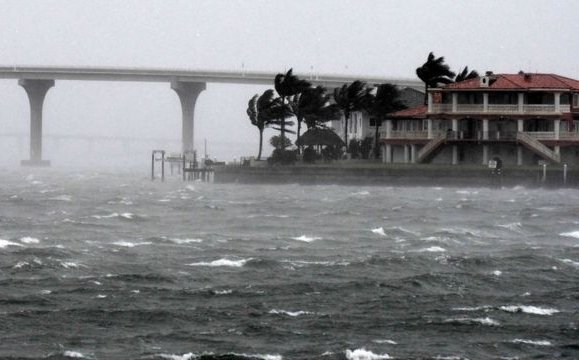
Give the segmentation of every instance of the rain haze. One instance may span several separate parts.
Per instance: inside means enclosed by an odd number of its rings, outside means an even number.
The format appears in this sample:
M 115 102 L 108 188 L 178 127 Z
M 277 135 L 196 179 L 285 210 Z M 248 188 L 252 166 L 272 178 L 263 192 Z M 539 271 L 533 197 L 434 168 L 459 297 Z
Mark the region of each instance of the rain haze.
M 433 1 L 296 0 L 290 1 L 0 0 L 0 77 L 29 75 L 23 79 L 0 79 L 0 359 L 185 360 L 579 359 L 579 79 L 579 1 Z M 259 132 L 248 116 L 274 124 L 287 110 L 278 100 L 261 101 L 247 113 L 249 99 L 274 86 L 274 76 L 292 68 L 299 79 L 327 75 L 351 79 L 412 79 L 410 86 L 423 89 L 415 69 L 429 85 L 428 107 L 421 92 L 382 83 L 374 92 L 354 81 L 336 92 L 331 106 L 319 88 L 308 88 L 291 76 L 277 77 L 276 86 L 304 109 L 308 130 L 300 134 L 300 149 L 266 146 L 261 159 L 244 160 L 258 154 Z M 198 153 L 228 164 L 196 163 L 184 154 L 176 158 L 177 170 L 151 155 L 153 150 L 190 153 L 191 100 L 204 85 L 183 74 L 156 82 L 65 80 L 63 74 L 30 73 L 31 67 L 124 69 L 126 77 L 136 75 L 127 69 L 199 71 L 271 75 L 270 85 L 208 83 L 195 102 L 194 144 Z M 324 120 L 339 118 L 351 104 L 364 105 L 339 132 L 326 129 Z M 428 54 L 432 52 L 457 72 L 467 66 L 481 75 L 460 82 Z M 51 82 L 45 101 L 41 128 L 38 106 Z M 409 95 L 412 108 L 404 109 L 402 91 Z M 264 142 L 279 132 L 267 127 Z M 444 70 L 448 86 L 437 86 Z
M 574 78 L 579 71 L 579 63 L 573 59 L 579 52 L 579 37 L 575 16 L 579 11 L 579 4 L 575 1 L 315 1 L 60 1 L 2 1 L 0 16 L 0 64 L 6 66 L 69 66 L 284 72 L 291 68 L 302 74 L 370 75 L 393 78 L 416 78 L 415 69 L 423 63 L 430 51 L 443 57 L 455 72 L 466 65 L 481 72 L 489 70 L 506 73 L 524 71 L 554 73 Z M 44 154 L 55 166 L 69 164 L 146 165 L 150 150 L 160 147 L 170 151 L 180 151 L 181 111 L 178 98 L 167 83 L 58 81 L 48 93 L 44 107 Z M 202 154 L 206 140 L 209 157 L 227 161 L 257 154 L 258 135 L 245 114 L 248 100 L 269 87 L 245 85 L 209 83 L 198 99 L 195 114 L 195 146 Z M 27 96 L 15 80 L 1 80 L 0 85 L 0 132 L 28 135 L 29 113 Z M 28 156 L 28 138 L 2 137 L 3 163 L 15 164 Z M 79 135 L 76 139 L 56 140 L 49 135 Z M 274 134 L 274 130 L 265 130 L 265 140 Z

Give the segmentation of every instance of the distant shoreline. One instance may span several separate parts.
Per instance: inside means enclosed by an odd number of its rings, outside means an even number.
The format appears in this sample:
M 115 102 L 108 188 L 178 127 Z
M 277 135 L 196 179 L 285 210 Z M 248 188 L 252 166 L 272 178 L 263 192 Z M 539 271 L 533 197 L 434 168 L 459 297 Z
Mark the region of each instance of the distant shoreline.
M 490 169 L 480 166 L 404 164 L 384 164 L 372 162 L 351 162 L 307 165 L 277 166 L 238 166 L 231 165 L 215 168 L 215 183 L 254 183 L 277 184 L 289 183 L 310 184 L 371 185 L 404 186 L 441 186 L 482 187 L 513 186 L 563 188 L 579 188 L 579 169 L 568 169 L 566 184 L 563 179 L 563 167 L 552 165 L 547 167 L 546 177 L 544 182 L 542 167 L 506 167 L 501 171 L 501 175 L 492 175 Z

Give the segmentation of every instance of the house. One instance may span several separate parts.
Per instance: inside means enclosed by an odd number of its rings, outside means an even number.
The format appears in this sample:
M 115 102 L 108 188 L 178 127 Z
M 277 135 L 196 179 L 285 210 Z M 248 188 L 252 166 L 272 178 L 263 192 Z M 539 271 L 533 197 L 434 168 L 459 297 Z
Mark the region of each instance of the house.
M 353 139 L 358 140 L 362 140 L 368 137 L 374 138 L 376 121 L 369 116 L 367 112 L 363 111 L 356 111 L 351 114 L 348 123 L 348 143 Z M 400 101 L 407 107 L 411 108 L 423 103 L 424 101 L 424 92 L 422 92 L 410 87 L 400 89 Z M 331 122 L 330 127 L 343 138 L 344 132 L 344 126 L 345 124 L 344 117 L 343 114 L 341 119 L 336 121 Z
M 381 131 L 382 157 L 384 162 L 463 164 L 488 164 L 489 160 L 498 157 L 503 164 L 518 165 L 529 165 L 544 161 L 555 163 L 579 164 L 579 81 L 554 74 L 525 73 L 511 74 L 494 74 L 488 71 L 484 76 L 450 84 L 443 88 L 434 88 L 428 90 L 428 105 L 400 111 L 392 114 Z

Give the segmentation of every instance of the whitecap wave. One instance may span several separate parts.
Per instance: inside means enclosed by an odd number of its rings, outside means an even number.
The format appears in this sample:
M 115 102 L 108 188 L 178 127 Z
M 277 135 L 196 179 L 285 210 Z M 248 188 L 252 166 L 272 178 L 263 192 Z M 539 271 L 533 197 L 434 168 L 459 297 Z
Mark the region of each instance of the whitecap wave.
M 491 273 L 495 276 L 500 276 L 502 275 L 502 271 L 498 270 L 495 270 Z
M 0 239 L 0 248 L 4 248 L 8 246 L 16 246 L 21 247 L 24 246 L 18 243 L 13 242 L 6 240 Z
M 488 317 L 484 318 L 472 318 L 463 317 L 459 318 L 453 318 L 444 320 L 444 323 L 453 323 L 465 325 L 474 325 L 495 326 L 500 326 L 500 323 L 497 321 Z
M 491 309 L 492 307 L 493 306 L 484 305 L 483 306 L 469 307 L 460 307 L 452 308 L 453 311 L 463 311 L 467 312 L 474 311 L 480 311 L 482 310 L 487 311 Z
M 75 351 L 65 351 L 63 354 L 63 356 L 71 358 L 85 358 L 85 355 L 79 352 Z
M 578 261 L 574 261 L 570 259 L 558 259 L 562 262 L 566 264 L 570 265 L 574 267 L 578 267 L 579 269 L 579 263 Z
M 568 237 L 578 238 L 579 240 L 579 231 L 574 231 L 570 232 L 562 233 L 558 234 L 561 236 Z
M 173 360 L 191 360 L 197 357 L 197 356 L 192 353 L 187 353 L 182 355 L 168 354 L 158 354 L 158 356 L 164 359 Z
M 372 340 L 372 342 L 379 344 L 385 344 L 395 345 L 399 344 L 395 341 L 388 339 L 378 339 L 376 340 Z
M 365 196 L 370 195 L 370 192 L 368 191 L 361 191 L 357 192 L 354 192 L 349 195 L 356 196 Z
M 314 313 L 307 311 L 293 311 L 295 312 L 290 311 L 273 309 L 269 311 L 270 314 L 285 315 L 292 317 L 295 317 L 303 315 L 309 315 L 314 314 Z
M 196 243 L 200 243 L 204 240 L 197 238 L 183 238 L 185 239 L 179 238 L 169 238 L 168 240 L 177 244 L 185 244 Z
M 137 242 L 121 241 L 117 241 L 119 242 L 114 242 L 113 245 L 124 247 L 132 248 L 138 246 L 150 245 L 153 243 L 149 242 Z
M 31 237 L 22 237 L 21 239 L 20 237 L 20 242 L 28 244 L 37 244 L 39 243 L 39 239 Z
M 297 241 L 308 242 L 308 243 L 311 242 L 323 239 L 320 237 L 311 236 L 303 235 L 299 236 L 301 237 L 293 237 L 292 239 Z
M 550 341 L 546 340 L 537 340 L 519 339 L 515 339 L 510 342 L 515 343 L 520 343 L 533 345 L 540 346 L 552 346 L 552 344 Z
M 391 359 L 391 357 L 387 354 L 376 354 L 363 348 L 359 349 L 351 350 L 347 349 L 345 354 L 347 359 L 350 360 L 372 360 Z
M 204 353 L 199 355 L 192 353 L 187 353 L 182 355 L 170 354 L 159 354 L 155 356 L 169 360 L 191 360 L 207 356 L 213 357 L 216 354 L 212 353 Z M 273 354 L 244 354 L 232 353 L 226 355 L 232 355 L 236 357 L 241 357 L 254 359 L 269 360 L 281 360 L 283 359 L 281 355 Z
M 382 236 L 386 236 L 386 235 L 385 231 L 383 227 L 381 227 L 379 228 L 371 229 L 371 232 L 378 235 Z
M 216 260 L 209 262 L 200 262 L 187 264 L 190 266 L 198 266 L 221 267 L 242 267 L 251 259 L 232 260 L 224 258 Z
M 431 247 L 418 250 L 420 252 L 446 252 L 447 250 L 441 247 L 437 246 L 433 246 Z
M 535 306 L 525 305 L 507 305 L 505 306 L 500 306 L 499 309 L 506 312 L 515 313 L 524 313 L 536 315 L 540 315 L 549 316 L 560 312 L 559 310 L 552 308 L 543 308 Z
M 284 260 L 281 262 L 287 262 L 294 266 L 301 267 L 311 265 L 332 266 L 346 266 L 351 265 L 349 264 L 351 263 L 342 261 L 343 262 L 331 261 L 316 261 L 296 260 Z
M 215 290 L 212 292 L 216 295 L 228 295 L 233 293 L 233 290 L 231 289 L 227 289 L 223 290 Z

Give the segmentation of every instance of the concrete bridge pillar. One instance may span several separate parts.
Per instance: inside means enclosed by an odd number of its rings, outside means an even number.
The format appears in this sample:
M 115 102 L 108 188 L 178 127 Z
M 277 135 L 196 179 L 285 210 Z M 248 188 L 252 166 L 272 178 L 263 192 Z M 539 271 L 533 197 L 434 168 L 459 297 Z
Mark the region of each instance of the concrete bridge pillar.
M 54 80 L 20 79 L 18 84 L 24 88 L 28 96 L 30 107 L 30 160 L 21 160 L 21 164 L 25 166 L 50 166 L 50 161 L 42 159 L 42 114 L 43 104 L 47 91 L 55 84 Z
M 194 137 L 194 111 L 197 98 L 202 91 L 206 89 L 206 83 L 172 81 L 171 83 L 171 87 L 178 95 L 181 103 L 182 111 L 182 152 L 183 154 L 194 151 L 194 145 L 193 141 Z

